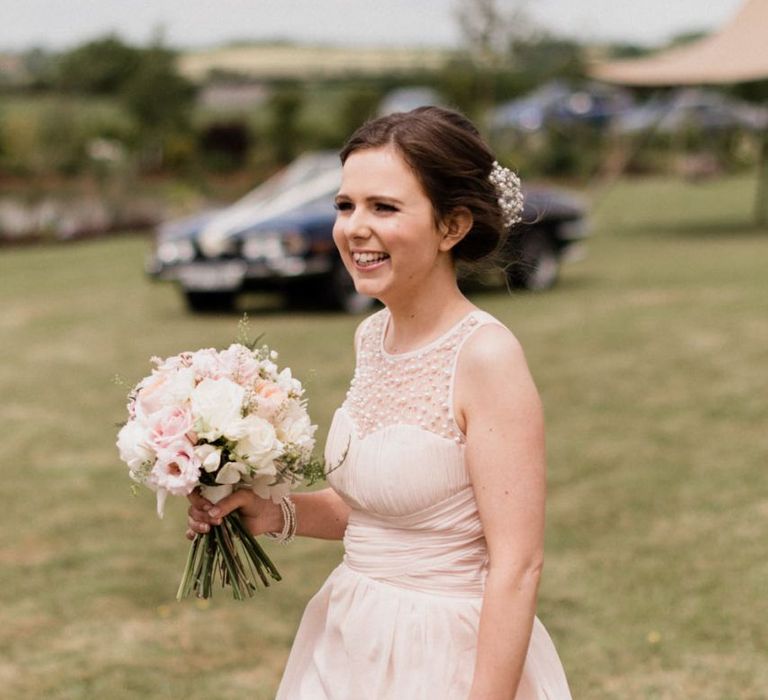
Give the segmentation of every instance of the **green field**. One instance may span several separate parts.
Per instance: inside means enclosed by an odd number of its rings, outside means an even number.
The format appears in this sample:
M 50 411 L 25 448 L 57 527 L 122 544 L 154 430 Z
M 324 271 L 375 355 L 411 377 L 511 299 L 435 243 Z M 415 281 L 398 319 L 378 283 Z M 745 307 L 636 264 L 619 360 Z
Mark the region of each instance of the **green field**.
M 625 181 L 598 199 L 588 257 L 565 268 L 560 287 L 549 294 L 523 296 L 484 292 L 475 301 L 507 323 L 522 340 L 547 407 L 550 481 L 546 563 L 538 613 L 559 647 L 576 699 L 765 699 L 768 690 L 768 429 L 768 231 L 750 227 L 751 182 L 737 178 L 695 186 L 669 180 Z M 4 448 L 0 607 L 0 696 L 17 699 L 136 698 L 272 698 L 303 605 L 340 558 L 339 544 L 307 541 L 284 547 L 268 544 L 285 580 L 251 601 L 175 602 L 174 595 L 186 553 L 182 502 L 171 503 L 164 521 L 157 521 L 150 492 L 134 497 L 114 447 L 115 424 L 124 419 L 124 389 L 111 381 L 116 372 L 132 382 L 148 372 L 148 356 L 228 343 L 237 333 L 238 316 L 189 316 L 172 288 L 150 284 L 141 274 L 146 241 L 132 236 L 96 242 L 0 251 L 0 416 L 11 442 Z M 314 416 L 324 434 L 334 407 L 342 400 L 353 363 L 351 339 L 356 320 L 339 315 L 291 313 L 268 309 L 252 315 L 252 324 L 307 383 Z

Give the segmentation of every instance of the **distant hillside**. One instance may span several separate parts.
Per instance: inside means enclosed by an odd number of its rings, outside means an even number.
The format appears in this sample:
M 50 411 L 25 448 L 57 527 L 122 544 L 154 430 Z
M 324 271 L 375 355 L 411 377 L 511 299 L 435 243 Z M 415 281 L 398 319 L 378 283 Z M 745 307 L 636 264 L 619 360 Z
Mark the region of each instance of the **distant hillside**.
M 197 82 L 203 81 L 213 72 L 236 75 L 257 80 L 301 78 L 331 78 L 357 75 L 370 76 L 386 73 L 409 72 L 440 69 L 452 54 L 449 50 L 430 48 L 363 48 L 285 45 L 254 45 L 222 48 L 184 53 L 179 60 L 179 69 L 188 78 Z

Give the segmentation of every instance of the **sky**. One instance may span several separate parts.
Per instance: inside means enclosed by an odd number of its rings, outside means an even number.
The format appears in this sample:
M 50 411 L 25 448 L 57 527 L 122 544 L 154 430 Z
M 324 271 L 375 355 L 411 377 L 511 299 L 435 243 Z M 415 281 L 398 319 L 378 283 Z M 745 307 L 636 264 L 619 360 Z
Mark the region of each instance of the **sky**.
M 167 44 L 180 48 L 211 46 L 234 40 L 287 39 L 302 42 L 343 44 L 456 46 L 459 35 L 455 18 L 456 0 L 0 0 L 0 50 L 21 50 L 35 46 L 60 50 L 112 31 L 133 43 L 146 43 L 161 28 Z M 550 32 L 589 41 L 624 41 L 650 45 L 661 44 L 679 32 L 715 29 L 731 16 L 744 0 L 499 0 L 499 5 L 522 5 L 536 25 Z

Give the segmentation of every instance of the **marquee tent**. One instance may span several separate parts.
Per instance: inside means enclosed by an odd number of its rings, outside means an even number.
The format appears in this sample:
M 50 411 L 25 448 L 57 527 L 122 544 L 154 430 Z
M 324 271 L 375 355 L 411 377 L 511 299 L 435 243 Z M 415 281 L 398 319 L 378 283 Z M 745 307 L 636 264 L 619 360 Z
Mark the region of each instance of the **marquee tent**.
M 591 72 L 594 77 L 604 81 L 628 85 L 645 86 L 719 84 L 731 84 L 768 78 L 768 0 L 746 0 L 734 17 L 718 32 L 680 47 L 668 49 L 651 56 L 635 59 L 601 63 L 593 66 Z
M 661 51 L 648 57 L 599 63 L 592 66 L 590 72 L 593 77 L 603 81 L 633 86 L 658 86 L 728 84 L 768 79 L 768 0 L 745 0 L 731 20 L 715 33 L 683 46 Z M 756 211 L 758 221 L 765 224 L 768 218 L 768 134 L 764 134 Z

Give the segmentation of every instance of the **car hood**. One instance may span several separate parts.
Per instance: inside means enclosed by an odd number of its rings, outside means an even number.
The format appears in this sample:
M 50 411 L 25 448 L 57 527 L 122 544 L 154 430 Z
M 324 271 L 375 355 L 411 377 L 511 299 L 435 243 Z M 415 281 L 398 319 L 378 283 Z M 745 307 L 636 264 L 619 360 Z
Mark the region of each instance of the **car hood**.
M 524 188 L 524 211 L 523 218 L 524 222 L 536 221 L 544 219 L 551 219 L 566 220 L 575 219 L 585 216 L 587 209 L 585 200 L 573 192 L 558 188 L 537 186 L 539 187 Z

